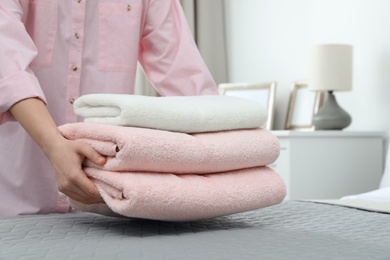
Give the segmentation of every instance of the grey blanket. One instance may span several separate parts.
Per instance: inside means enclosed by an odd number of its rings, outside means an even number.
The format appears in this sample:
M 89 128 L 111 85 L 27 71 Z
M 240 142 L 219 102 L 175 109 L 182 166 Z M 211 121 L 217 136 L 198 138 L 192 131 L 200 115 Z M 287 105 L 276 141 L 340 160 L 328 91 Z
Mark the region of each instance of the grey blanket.
M 287 201 L 279 205 L 254 211 L 208 220 L 193 222 L 166 222 L 137 219 L 127 219 L 102 216 L 90 213 L 55 214 L 47 215 L 21 216 L 10 218 L 0 218 L 0 259 L 109 259 L 278 259 L 390 259 L 390 214 L 378 213 L 339 206 L 299 201 Z

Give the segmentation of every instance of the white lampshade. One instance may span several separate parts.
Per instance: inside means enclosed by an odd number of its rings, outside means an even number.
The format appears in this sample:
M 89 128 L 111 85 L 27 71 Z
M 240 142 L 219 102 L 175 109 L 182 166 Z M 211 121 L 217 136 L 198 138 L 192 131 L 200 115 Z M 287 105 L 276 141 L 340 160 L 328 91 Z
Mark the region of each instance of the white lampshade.
M 351 45 L 339 44 L 324 44 L 313 46 L 310 52 L 309 69 L 309 75 L 308 86 L 310 90 L 317 91 L 350 91 L 352 88 L 352 71 L 353 49 Z

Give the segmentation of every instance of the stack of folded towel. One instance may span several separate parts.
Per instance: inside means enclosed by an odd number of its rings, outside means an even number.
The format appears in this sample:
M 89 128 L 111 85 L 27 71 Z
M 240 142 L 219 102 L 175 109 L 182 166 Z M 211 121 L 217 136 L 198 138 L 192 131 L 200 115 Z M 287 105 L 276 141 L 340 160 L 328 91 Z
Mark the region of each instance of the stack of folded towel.
M 107 157 L 107 163 L 101 167 L 87 160 L 84 164 L 84 171 L 95 183 L 106 204 L 87 205 L 70 200 L 72 206 L 80 210 L 109 215 L 116 214 L 129 217 L 174 221 L 183 221 L 209 218 L 246 211 L 278 204 L 284 199 L 286 191 L 285 186 L 279 175 L 267 166 L 276 160 L 279 154 L 279 144 L 277 139 L 271 132 L 260 127 L 267 121 L 266 110 L 256 102 L 239 98 L 226 96 L 166 97 L 154 97 L 113 94 L 92 94 L 81 97 L 74 102 L 75 113 L 85 118 L 83 123 L 67 124 L 59 127 L 62 134 L 68 139 L 86 142 L 102 155 Z

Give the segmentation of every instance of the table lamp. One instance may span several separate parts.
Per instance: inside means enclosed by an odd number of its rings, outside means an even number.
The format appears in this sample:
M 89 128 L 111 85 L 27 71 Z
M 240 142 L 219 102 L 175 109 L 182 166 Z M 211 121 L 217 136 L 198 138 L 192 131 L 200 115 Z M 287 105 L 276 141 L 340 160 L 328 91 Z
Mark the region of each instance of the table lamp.
M 324 104 L 319 110 L 317 114 L 313 116 L 313 125 L 316 130 L 340 130 L 350 125 L 351 121 L 351 116 L 343 109 L 339 106 L 333 93 L 335 91 L 350 91 L 352 88 L 352 63 L 353 49 L 351 45 L 339 44 L 323 44 L 319 45 L 313 46 L 310 52 L 308 88 L 313 91 L 328 91 L 327 99 Z

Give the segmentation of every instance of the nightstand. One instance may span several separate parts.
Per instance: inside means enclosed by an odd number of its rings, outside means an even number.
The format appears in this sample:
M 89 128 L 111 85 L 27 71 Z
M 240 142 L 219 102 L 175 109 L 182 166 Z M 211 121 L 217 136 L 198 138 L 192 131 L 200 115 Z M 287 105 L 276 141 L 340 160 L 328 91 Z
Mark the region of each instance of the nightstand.
M 286 199 L 337 199 L 343 196 L 367 192 L 378 188 L 383 173 L 384 163 L 384 142 L 386 138 L 386 133 L 382 132 L 363 132 L 341 131 L 272 131 L 279 139 L 281 151 L 279 157 L 275 163 L 269 166 L 281 175 L 285 182 L 287 187 L 287 195 Z

